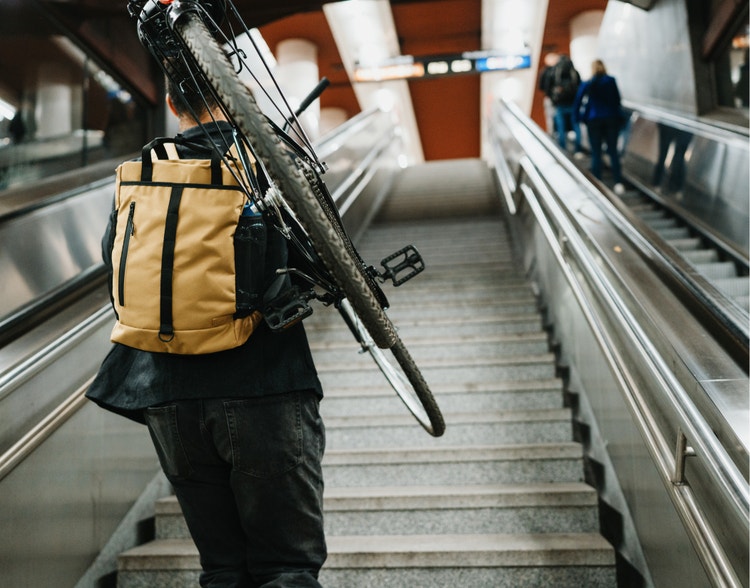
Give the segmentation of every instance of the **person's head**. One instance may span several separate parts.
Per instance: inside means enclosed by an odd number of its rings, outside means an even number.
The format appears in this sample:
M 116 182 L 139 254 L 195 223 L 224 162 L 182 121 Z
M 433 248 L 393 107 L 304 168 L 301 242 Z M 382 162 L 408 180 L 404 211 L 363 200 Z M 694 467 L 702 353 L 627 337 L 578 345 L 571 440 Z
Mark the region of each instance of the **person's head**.
M 604 64 L 601 59 L 597 59 L 592 62 L 592 76 L 599 76 L 606 75 L 607 72 Z
M 169 108 L 180 121 L 180 127 L 184 129 L 206 119 L 211 113 L 217 118 L 218 106 L 211 92 L 207 89 L 199 78 L 193 78 L 185 69 L 183 64 L 171 61 L 165 64 L 166 98 Z

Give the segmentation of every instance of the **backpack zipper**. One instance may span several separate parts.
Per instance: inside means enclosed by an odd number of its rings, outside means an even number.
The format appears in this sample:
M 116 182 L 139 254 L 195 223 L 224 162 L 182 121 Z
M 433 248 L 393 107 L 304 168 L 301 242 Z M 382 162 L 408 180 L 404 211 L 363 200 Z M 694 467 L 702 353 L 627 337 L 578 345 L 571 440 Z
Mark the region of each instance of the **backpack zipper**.
M 121 257 L 120 259 L 118 277 L 118 291 L 119 305 L 124 307 L 124 296 L 125 274 L 126 264 L 130 238 L 134 231 L 134 222 L 133 222 L 135 207 L 135 200 L 130 203 L 128 218 L 127 219 L 124 238 Z

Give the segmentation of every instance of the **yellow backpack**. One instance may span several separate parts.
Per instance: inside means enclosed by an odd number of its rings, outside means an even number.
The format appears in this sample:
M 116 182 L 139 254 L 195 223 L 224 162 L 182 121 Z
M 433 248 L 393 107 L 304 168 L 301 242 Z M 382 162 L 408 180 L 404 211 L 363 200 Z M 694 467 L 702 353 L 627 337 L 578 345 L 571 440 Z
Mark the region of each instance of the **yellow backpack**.
M 247 340 L 262 318 L 259 310 L 266 242 L 266 228 L 261 214 L 247 215 L 247 196 L 236 180 L 237 170 L 234 147 L 226 154 L 233 171 L 215 154 L 212 159 L 179 159 L 174 139 L 159 138 L 144 146 L 142 160 L 125 162 L 117 168 L 114 235 L 112 239 L 112 293 L 117 322 L 111 334 L 112 341 L 146 351 L 182 354 L 204 354 L 237 347 Z

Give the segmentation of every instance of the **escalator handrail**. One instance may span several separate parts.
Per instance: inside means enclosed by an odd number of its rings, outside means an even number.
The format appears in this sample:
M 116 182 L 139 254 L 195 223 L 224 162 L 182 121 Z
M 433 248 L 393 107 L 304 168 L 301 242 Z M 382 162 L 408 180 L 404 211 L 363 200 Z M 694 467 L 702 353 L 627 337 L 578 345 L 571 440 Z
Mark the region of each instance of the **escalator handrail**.
M 639 219 L 625 205 L 604 197 L 603 192 L 596 190 L 591 183 L 592 178 L 579 169 L 572 161 L 558 150 L 548 135 L 525 119 L 519 109 L 513 103 L 505 103 L 508 109 L 518 121 L 538 140 L 547 146 L 550 153 L 568 174 L 576 178 L 581 188 L 587 190 L 608 218 L 629 240 L 638 250 L 644 259 L 648 260 L 662 276 L 668 276 L 670 280 L 682 289 L 681 294 L 691 297 L 695 302 L 694 306 L 704 309 L 712 320 L 706 325 L 709 329 L 729 336 L 732 344 L 728 350 L 740 365 L 747 366 L 749 358 L 748 351 L 750 343 L 750 324 L 747 313 L 704 277 L 698 274 L 670 247 L 655 247 L 654 243 L 663 243 L 663 239 Z M 649 235 L 648 239 L 644 238 L 644 233 Z
M 534 208 L 535 193 L 541 194 L 541 202 L 534 212 L 554 252 L 558 255 L 572 288 L 576 290 L 576 279 L 564 261 L 572 256 L 623 332 L 630 338 L 644 363 L 665 392 L 680 426 L 705 464 L 710 474 L 717 483 L 717 491 L 722 493 L 735 510 L 735 515 L 746 521 L 750 512 L 750 494 L 747 482 L 713 432 L 710 426 L 652 344 L 614 288 L 602 275 L 573 221 L 558 203 L 558 199 L 532 161 L 525 156 L 522 169 L 533 185 L 533 190 L 524 184 L 520 187 Z M 672 445 L 666 441 L 636 385 L 629 381 L 627 367 L 618 355 L 616 346 L 610 343 L 606 330 L 579 285 L 576 295 L 589 323 L 620 382 L 626 400 L 665 485 L 704 564 L 729 586 L 740 585 L 715 534 L 694 500 L 689 485 L 674 484 L 675 459 Z M 513 104 L 504 104 L 507 111 L 548 152 L 560 160 L 564 159 L 553 144 Z M 552 229 L 550 219 L 557 225 Z
M 541 193 L 544 206 L 536 202 L 535 218 L 545 229 L 545 236 L 555 252 L 588 322 L 619 383 L 628 406 L 663 482 L 711 579 L 722 579 L 715 585 L 741 588 L 741 584 L 713 529 L 695 500 L 689 485 L 674 483 L 676 463 L 671 446 L 664 437 L 644 398 L 608 333 L 566 262 L 572 256 L 618 323 L 620 332 L 628 336 L 660 385 L 660 389 L 666 391 L 675 414 L 698 454 L 702 456 L 709 471 L 718 484 L 719 489 L 734 507 L 738 517 L 747 520 L 750 510 L 747 483 L 713 433 L 711 428 L 664 362 L 658 352 L 650 346 L 648 339 L 613 287 L 601 276 L 589 251 L 562 211 L 556 208 L 555 199 L 528 157 L 522 166 L 534 186 L 533 190 L 525 184 L 520 185 L 528 201 L 534 208 L 535 193 Z M 565 255 L 560 244 L 559 235 L 548 220 L 552 216 L 565 237 Z

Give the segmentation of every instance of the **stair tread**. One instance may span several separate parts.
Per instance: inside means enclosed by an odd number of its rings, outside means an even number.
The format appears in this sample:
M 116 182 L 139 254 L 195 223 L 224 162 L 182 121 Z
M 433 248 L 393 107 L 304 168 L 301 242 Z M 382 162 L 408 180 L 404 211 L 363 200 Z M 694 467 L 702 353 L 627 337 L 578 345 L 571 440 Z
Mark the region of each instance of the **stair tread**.
M 451 383 L 443 384 L 436 382 L 430 386 L 432 393 L 438 396 L 454 393 L 481 392 L 489 393 L 494 392 L 533 392 L 541 390 L 552 390 L 561 391 L 562 383 L 559 378 L 538 378 L 523 380 L 510 380 L 486 382 L 475 382 L 460 384 Z M 383 396 L 394 397 L 395 393 L 390 386 L 382 384 L 374 384 L 368 387 L 348 388 L 331 388 L 325 392 L 325 399 L 369 396 Z
M 407 535 L 363 535 L 331 536 L 327 538 L 329 556 L 325 567 L 331 569 L 342 567 L 369 567 L 375 565 L 394 567 L 451 567 L 455 566 L 474 567 L 509 565 L 516 566 L 555 566 L 582 565 L 609 566 L 615 564 L 613 547 L 598 533 L 547 533 L 520 534 Z M 119 570 L 176 569 L 199 568 L 198 554 L 193 542 L 188 539 L 158 539 L 122 552 L 119 561 Z
M 443 485 L 336 487 L 327 487 L 325 491 L 325 511 L 373 509 L 373 501 L 378 509 L 410 508 L 415 509 L 478 507 L 565 506 L 592 506 L 596 504 L 596 490 L 584 482 L 550 482 L 546 483 L 506 484 Z M 182 513 L 176 497 L 174 495 L 157 500 L 156 515 L 176 515 Z
M 512 422 L 534 422 L 569 421 L 571 417 L 570 409 L 547 409 L 513 410 L 453 413 L 444 415 L 448 425 Z M 371 428 L 389 426 L 387 427 L 400 426 L 415 427 L 414 417 L 407 413 L 406 414 L 331 416 L 326 418 L 326 428 L 353 427 L 353 428 L 364 427 Z
M 480 461 L 545 459 L 554 458 L 561 459 L 582 459 L 582 446 L 572 441 L 567 443 L 543 443 L 500 445 L 466 446 L 444 446 L 437 448 L 428 447 L 359 449 L 335 449 L 327 450 L 323 460 L 324 465 L 388 463 L 426 463 Z

